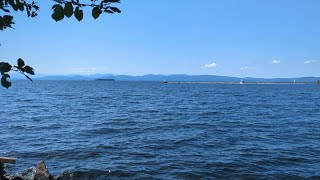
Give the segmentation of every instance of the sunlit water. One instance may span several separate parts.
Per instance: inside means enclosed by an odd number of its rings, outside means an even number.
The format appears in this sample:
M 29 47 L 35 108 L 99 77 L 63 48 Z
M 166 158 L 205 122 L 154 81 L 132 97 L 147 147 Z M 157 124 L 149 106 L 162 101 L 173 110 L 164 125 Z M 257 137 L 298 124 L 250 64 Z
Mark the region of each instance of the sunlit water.
M 1 105 L 0 122 L 0 156 L 18 157 L 17 165 L 6 166 L 9 173 L 19 173 L 34 165 L 40 160 L 45 160 L 50 172 L 55 175 L 63 174 L 63 179 L 139 179 L 143 178 L 164 179 L 194 179 L 214 177 L 223 178 L 320 178 L 320 85 L 235 85 L 189 84 L 162 84 L 158 82 L 107 82 L 85 81 L 37 81 L 33 83 L 26 81 L 13 82 L 12 88 L 0 90 Z

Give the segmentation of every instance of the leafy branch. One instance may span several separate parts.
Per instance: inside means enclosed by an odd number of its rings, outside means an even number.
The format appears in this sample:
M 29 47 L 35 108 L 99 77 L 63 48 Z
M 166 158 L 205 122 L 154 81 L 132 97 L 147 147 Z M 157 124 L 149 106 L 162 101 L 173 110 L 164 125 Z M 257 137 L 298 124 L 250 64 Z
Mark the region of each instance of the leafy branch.
M 6 13 L 11 13 L 13 9 L 13 11 L 22 11 L 20 12 L 26 11 L 29 18 L 30 17 L 34 17 L 38 16 L 37 11 L 39 11 L 39 6 L 33 1 L 30 3 L 24 0 L 0 0 L 0 10 L 1 10 Z M 0 30 L 3 30 L 7 28 L 13 28 L 12 25 L 14 24 L 13 19 L 14 17 L 10 15 L 3 15 L 5 16 L 0 16 Z
M 87 7 L 92 7 L 92 18 L 97 19 L 103 12 L 112 14 L 115 13 L 121 13 L 121 10 L 112 5 L 116 3 L 120 3 L 120 0 L 90 0 L 92 3 L 82 3 L 86 0 L 52 0 L 56 2 L 52 7 L 53 12 L 51 17 L 56 21 L 60 21 L 65 17 L 70 18 L 73 14 L 77 20 L 80 21 L 82 20 L 84 15 L 82 8 Z M 28 17 L 36 17 L 40 8 L 35 1 L 29 2 L 26 0 L 0 0 L 0 12 L 8 13 L 0 17 L 0 30 L 3 30 L 7 28 L 13 28 L 14 20 L 13 22 L 14 17 L 12 15 L 8 15 L 14 11 L 22 11 L 20 12 L 26 11 Z
M 82 20 L 84 15 L 82 10 L 84 7 L 88 7 L 92 8 L 92 17 L 95 19 L 99 18 L 102 13 L 121 13 L 120 9 L 112 5 L 119 2 L 120 4 L 120 0 L 60 0 L 52 0 L 56 2 L 52 7 L 53 12 L 51 17 L 56 21 L 60 21 L 65 17 L 70 18 L 73 14 L 77 20 L 80 21 Z M 0 0 L 0 12 L 4 13 L 4 15 L 0 15 L 0 31 L 9 28 L 13 28 L 14 20 L 14 16 L 11 15 L 12 12 L 16 12 L 20 11 L 22 12 L 26 12 L 28 17 L 36 17 L 40 8 L 34 0 Z M 0 62 L 1 85 L 7 88 L 11 87 L 11 82 L 8 81 L 9 76 L 8 72 L 13 71 L 18 72 L 22 74 L 27 78 L 32 81 L 32 79 L 26 74 L 34 75 L 34 71 L 32 67 L 26 65 L 22 59 L 18 59 L 18 65 L 12 67 L 9 63 L 5 62 Z M 92 3 L 83 3 L 83 1 L 88 1 Z
M 10 78 L 10 76 L 8 73 L 8 72 L 13 71 L 18 72 L 22 74 L 31 81 L 34 81 L 26 74 L 34 75 L 34 69 L 31 67 L 27 65 L 26 66 L 24 62 L 20 57 L 17 62 L 17 66 L 11 66 L 9 63 L 5 62 L 0 62 L 0 72 L 2 77 L 1 78 L 1 85 L 6 88 L 8 88 L 11 86 L 11 82 L 8 81 L 8 78 Z
M 70 18 L 74 13 L 75 18 L 80 22 L 83 18 L 83 12 L 82 7 L 92 7 L 92 18 L 97 19 L 103 12 L 108 13 L 121 13 L 121 12 L 117 7 L 111 6 L 114 3 L 120 3 L 120 0 L 91 0 L 91 4 L 82 3 L 78 0 L 56 0 L 54 1 L 58 3 L 54 5 L 53 6 L 52 8 L 53 12 L 52 17 L 55 21 L 59 21 L 63 19 L 64 19 L 64 17 Z

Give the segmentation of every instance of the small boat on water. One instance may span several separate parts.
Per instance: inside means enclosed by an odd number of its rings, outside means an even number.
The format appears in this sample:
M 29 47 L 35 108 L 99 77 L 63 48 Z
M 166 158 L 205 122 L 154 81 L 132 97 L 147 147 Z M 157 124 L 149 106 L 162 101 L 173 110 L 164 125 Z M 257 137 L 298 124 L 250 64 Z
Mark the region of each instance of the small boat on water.
M 240 84 L 245 84 L 245 83 L 242 78 L 240 81 Z
M 165 79 L 167 78 L 164 78 L 163 84 L 164 82 L 165 84 L 169 82 Z

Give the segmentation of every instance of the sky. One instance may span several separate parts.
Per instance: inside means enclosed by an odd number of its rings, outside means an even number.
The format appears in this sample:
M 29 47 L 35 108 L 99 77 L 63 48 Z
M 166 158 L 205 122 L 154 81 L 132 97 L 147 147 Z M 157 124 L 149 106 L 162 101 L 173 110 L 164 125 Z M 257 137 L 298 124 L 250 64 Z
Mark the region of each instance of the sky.
M 34 67 L 36 73 L 50 75 L 73 74 L 93 74 L 98 73 L 136 75 L 153 74 L 164 74 L 217 75 L 243 77 L 262 77 L 266 78 L 285 77 L 320 76 L 320 0 L 168 0 L 122 0 L 118 7 L 122 10 L 122 14 L 102 14 L 100 18 L 95 21 L 91 16 L 90 9 L 85 10 L 84 20 L 80 23 L 73 17 L 56 23 L 51 17 L 51 8 L 54 2 L 49 0 L 39 1 L 40 10 L 38 18 L 27 18 L 26 13 L 15 13 L 15 30 L 11 29 L 0 32 L 0 60 L 14 64 L 18 58 L 24 59 L 26 63 Z

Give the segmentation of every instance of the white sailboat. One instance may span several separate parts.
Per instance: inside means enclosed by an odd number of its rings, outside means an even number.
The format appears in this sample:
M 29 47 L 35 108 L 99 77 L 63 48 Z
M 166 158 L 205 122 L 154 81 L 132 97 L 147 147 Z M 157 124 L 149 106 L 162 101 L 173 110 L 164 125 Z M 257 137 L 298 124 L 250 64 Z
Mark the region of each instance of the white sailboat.
M 165 76 L 163 83 L 168 83 L 168 81 L 167 81 Z
M 240 84 L 244 84 L 244 82 L 242 78 L 241 77 Z

